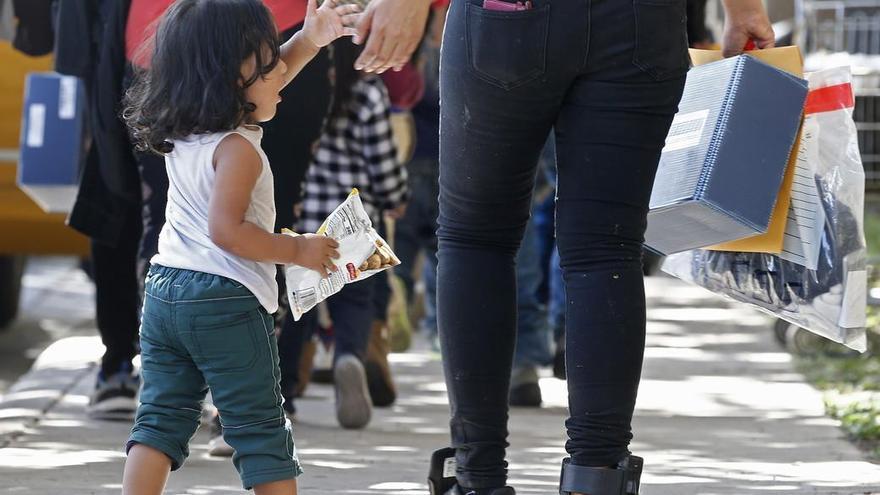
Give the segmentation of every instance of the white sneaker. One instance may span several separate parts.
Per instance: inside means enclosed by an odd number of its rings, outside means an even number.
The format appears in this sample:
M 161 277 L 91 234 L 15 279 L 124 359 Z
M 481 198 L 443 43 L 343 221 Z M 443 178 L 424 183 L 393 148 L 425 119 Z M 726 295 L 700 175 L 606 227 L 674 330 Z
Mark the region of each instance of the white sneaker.
M 372 401 L 369 393 L 364 366 L 357 357 L 350 355 L 344 355 L 338 359 L 334 367 L 334 385 L 335 389 L 337 418 L 341 426 L 348 429 L 362 429 L 370 422 L 372 411 Z
M 215 415 L 211 425 L 211 435 L 212 437 L 209 443 L 209 448 L 208 452 L 210 456 L 227 457 L 231 457 L 234 453 L 234 449 L 227 443 L 223 437 L 223 433 L 222 426 L 219 419 L 219 415 Z

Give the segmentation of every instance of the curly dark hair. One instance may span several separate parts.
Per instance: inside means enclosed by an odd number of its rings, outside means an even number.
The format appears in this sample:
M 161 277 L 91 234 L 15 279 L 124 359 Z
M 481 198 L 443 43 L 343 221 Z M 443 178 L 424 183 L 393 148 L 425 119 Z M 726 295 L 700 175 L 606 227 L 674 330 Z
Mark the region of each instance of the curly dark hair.
M 172 141 L 195 134 L 214 133 L 233 129 L 248 122 L 248 116 L 257 107 L 246 100 L 245 89 L 276 67 L 280 57 L 280 41 L 272 15 L 261 0 L 177 0 L 164 15 L 157 31 L 149 69 L 138 71 L 135 81 L 124 97 L 122 116 L 138 149 L 162 154 L 172 152 Z M 241 64 L 251 56 L 255 56 L 257 69 L 253 75 L 245 78 L 241 72 Z

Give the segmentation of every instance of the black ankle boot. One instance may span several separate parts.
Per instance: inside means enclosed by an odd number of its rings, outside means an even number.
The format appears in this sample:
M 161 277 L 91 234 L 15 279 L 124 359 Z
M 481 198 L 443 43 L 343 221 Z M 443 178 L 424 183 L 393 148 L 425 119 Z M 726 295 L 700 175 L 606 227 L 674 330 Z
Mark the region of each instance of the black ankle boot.
M 640 480 L 643 464 L 643 459 L 633 455 L 629 455 L 617 464 L 616 468 L 608 469 L 572 465 L 569 458 L 563 461 L 560 486 L 560 495 L 569 495 L 573 493 L 585 493 L 591 495 L 639 495 Z
M 430 495 L 515 495 L 514 489 L 510 487 L 506 487 L 490 489 L 470 489 L 460 487 L 457 483 L 455 475 L 456 470 L 455 449 L 451 448 L 445 448 L 435 451 L 432 455 L 428 479 L 429 491 Z

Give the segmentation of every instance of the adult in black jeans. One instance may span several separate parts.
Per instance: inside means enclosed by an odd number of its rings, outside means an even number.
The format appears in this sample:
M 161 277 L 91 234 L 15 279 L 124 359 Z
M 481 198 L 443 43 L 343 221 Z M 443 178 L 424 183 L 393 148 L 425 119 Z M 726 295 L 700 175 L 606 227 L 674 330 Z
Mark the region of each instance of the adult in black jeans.
M 685 0 L 533 0 L 528 10 L 505 12 L 482 9 L 483 0 L 454 0 L 447 21 L 441 67 L 441 161 L 439 239 L 438 316 L 452 416 L 451 425 L 457 481 L 436 476 L 450 451 L 435 454 L 433 484 L 451 494 L 514 494 L 506 484 L 507 395 L 516 327 L 515 256 L 528 218 L 539 153 L 551 128 L 555 130 L 558 162 L 557 237 L 566 287 L 567 359 L 570 417 L 566 422 L 568 437 L 560 493 L 611 495 L 638 493 L 639 458 L 630 455 L 631 425 L 643 357 L 646 319 L 641 253 L 649 200 L 660 152 L 680 98 L 688 65 Z M 761 47 L 772 46 L 772 31 L 760 0 L 727 0 L 728 25 L 724 41 L 729 55 L 740 51 L 750 37 Z

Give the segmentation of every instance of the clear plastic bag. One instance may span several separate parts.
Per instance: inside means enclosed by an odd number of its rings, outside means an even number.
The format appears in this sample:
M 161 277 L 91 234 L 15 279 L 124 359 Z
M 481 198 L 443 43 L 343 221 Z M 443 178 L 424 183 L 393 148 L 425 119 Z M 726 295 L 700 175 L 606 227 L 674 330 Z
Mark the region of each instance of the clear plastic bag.
M 338 292 L 347 284 L 360 281 L 394 266 L 400 265 L 400 261 L 387 243 L 374 229 L 370 218 L 365 210 L 358 192 L 355 188 L 346 200 L 331 213 L 316 234 L 326 235 L 338 241 L 340 258 L 334 261 L 338 269 L 325 279 L 316 271 L 297 265 L 286 265 L 285 270 L 285 277 L 290 308 L 294 318 L 297 322 L 302 315 L 329 297 Z M 284 232 L 290 235 L 298 235 L 292 232 Z
M 858 147 L 856 126 L 852 118 L 853 107 L 852 82 L 849 68 L 835 68 L 808 74 L 810 92 L 807 105 L 783 253 L 779 255 L 698 250 L 668 256 L 662 267 L 663 271 L 716 293 L 754 306 L 772 315 L 861 352 L 866 350 L 866 248 L 863 225 L 865 175 Z

